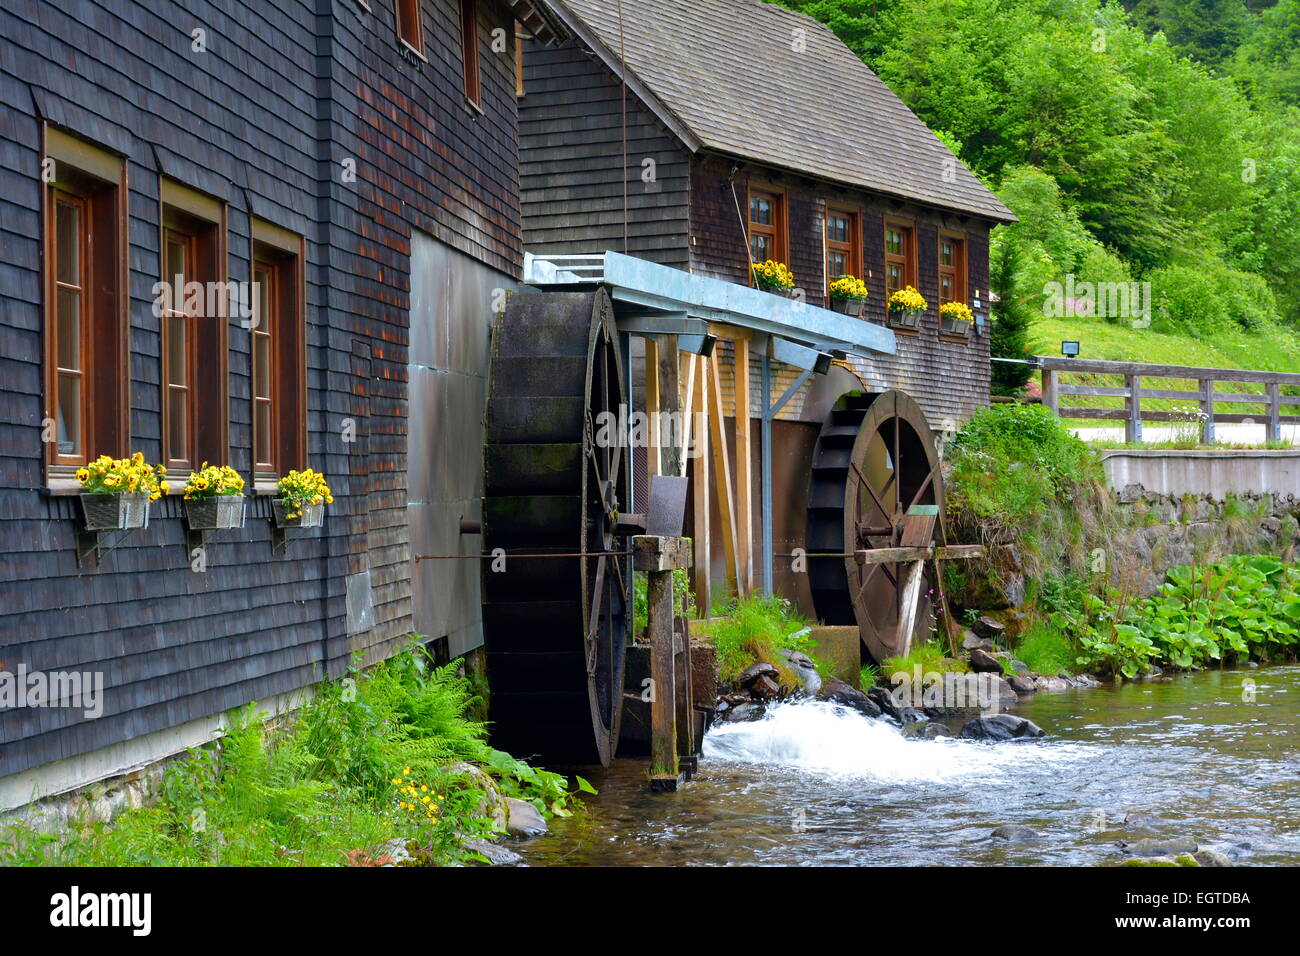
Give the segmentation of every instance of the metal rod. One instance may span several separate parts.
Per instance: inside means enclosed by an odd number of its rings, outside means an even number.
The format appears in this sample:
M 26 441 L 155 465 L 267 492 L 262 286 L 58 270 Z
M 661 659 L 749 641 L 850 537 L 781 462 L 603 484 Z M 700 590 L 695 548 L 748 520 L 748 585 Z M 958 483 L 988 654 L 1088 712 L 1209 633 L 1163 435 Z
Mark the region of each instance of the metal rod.
M 481 554 L 449 555 L 423 555 L 415 557 L 417 562 L 425 560 L 473 560 L 494 559 L 498 557 L 504 557 L 512 559 L 570 558 L 593 557 L 623 557 L 632 555 L 631 551 L 599 551 L 595 552 L 545 553 L 524 554 L 505 552 L 500 555 L 491 553 Z

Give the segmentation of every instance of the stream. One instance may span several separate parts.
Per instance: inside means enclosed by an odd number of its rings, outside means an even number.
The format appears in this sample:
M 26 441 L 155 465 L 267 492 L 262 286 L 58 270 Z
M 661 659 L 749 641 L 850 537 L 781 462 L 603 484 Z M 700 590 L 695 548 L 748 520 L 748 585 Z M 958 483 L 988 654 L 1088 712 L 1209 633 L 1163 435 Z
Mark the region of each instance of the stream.
M 611 767 L 579 770 L 600 790 L 582 814 L 552 821 L 551 834 L 515 847 L 531 865 L 1105 865 L 1126 859 L 1118 843 L 1152 836 L 1189 837 L 1243 864 L 1298 864 L 1300 856 L 1300 665 L 1245 670 L 1212 671 L 1037 695 L 1015 709 L 1048 732 L 1043 740 L 1005 743 L 905 739 L 895 726 L 823 703 L 779 704 L 761 722 L 716 725 L 706 738 L 698 774 L 677 794 L 650 794 L 643 761 L 617 760 Z M 1001 824 L 1025 824 L 1041 834 L 1037 840 L 1012 844 L 989 836 Z M 1125 824 L 1126 815 L 1148 817 Z

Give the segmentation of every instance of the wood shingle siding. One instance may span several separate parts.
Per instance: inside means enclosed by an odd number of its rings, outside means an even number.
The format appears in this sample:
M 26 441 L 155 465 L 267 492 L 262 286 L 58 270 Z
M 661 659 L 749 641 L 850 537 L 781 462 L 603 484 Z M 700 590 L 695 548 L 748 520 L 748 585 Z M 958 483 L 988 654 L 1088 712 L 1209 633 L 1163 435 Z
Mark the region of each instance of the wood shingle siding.
M 0 668 L 104 672 L 105 711 L 98 721 L 66 708 L 0 709 L 0 778 L 290 691 L 343 672 L 353 649 L 383 657 L 411 630 L 411 556 L 407 519 L 407 390 L 411 230 L 418 229 L 501 274 L 519 276 L 522 256 L 513 49 L 491 51 L 494 29 L 513 37 L 514 17 L 505 3 L 477 4 L 483 110 L 471 109 L 462 94 L 459 4 L 453 0 L 421 0 L 427 63 L 399 52 L 392 3 L 319 0 L 57 0 L 15 0 L 0 10 L 0 359 Z M 129 534 L 91 569 L 77 566 L 78 500 L 46 493 L 41 436 L 43 358 L 41 129 L 44 122 L 127 159 L 130 449 L 156 462 L 161 454 L 159 321 L 151 305 L 160 270 L 159 195 L 165 177 L 226 203 L 229 279 L 250 281 L 252 219 L 263 220 L 305 237 L 307 463 L 327 476 L 336 498 L 320 531 L 290 531 L 284 553 L 273 553 L 270 498 L 249 497 L 246 528 L 208 536 L 206 573 L 191 572 L 179 494 L 154 503 L 149 528 Z M 229 463 L 247 477 L 251 473 L 250 332 L 233 319 L 228 329 Z M 347 598 L 349 577 L 368 573 L 374 625 L 350 634 Z M 355 421 L 357 442 L 341 438 L 345 419 Z M 204 30 L 205 52 L 192 49 L 195 29 Z M 537 16 L 533 4 L 513 3 L 527 17 Z

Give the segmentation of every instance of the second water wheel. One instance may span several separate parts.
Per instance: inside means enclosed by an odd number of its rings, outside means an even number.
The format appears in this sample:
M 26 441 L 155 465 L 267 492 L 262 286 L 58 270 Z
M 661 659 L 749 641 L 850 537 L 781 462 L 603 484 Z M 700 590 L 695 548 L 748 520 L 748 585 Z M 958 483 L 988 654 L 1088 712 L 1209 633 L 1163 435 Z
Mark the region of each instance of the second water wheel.
M 939 457 L 926 416 L 912 398 L 899 390 L 873 394 L 854 391 L 841 396 L 826 418 L 813 455 L 805 543 L 813 602 L 817 617 L 828 625 L 858 625 L 864 647 L 874 661 L 908 653 L 913 643 L 927 636 L 934 611 L 929 594 L 936 584 L 928 570 L 920 584 L 909 574 L 916 562 L 878 560 L 898 548 L 932 546 L 943 542 L 943 487 Z M 919 605 L 913 616 L 907 609 L 909 594 Z M 900 627 L 900 620 L 914 620 L 912 628 Z M 878 552 L 856 559 L 855 552 Z

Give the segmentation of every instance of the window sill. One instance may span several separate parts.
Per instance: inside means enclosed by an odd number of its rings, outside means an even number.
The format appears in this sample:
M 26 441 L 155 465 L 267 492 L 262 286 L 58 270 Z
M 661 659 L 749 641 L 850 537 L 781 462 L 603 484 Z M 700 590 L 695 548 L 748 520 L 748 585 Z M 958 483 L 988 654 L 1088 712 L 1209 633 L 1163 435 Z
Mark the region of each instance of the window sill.
M 940 331 L 939 336 L 940 340 L 945 342 L 961 344 L 969 343 L 971 337 L 968 332 L 967 334 Z
M 399 51 L 406 55 L 413 56 L 426 65 L 429 62 L 427 57 L 417 48 L 403 38 L 398 37 Z
M 897 334 L 914 337 L 919 337 L 921 333 L 921 328 L 910 326 L 902 326 L 889 324 L 888 327 Z
M 468 112 L 476 118 L 485 115 L 483 107 L 472 99 L 467 96 L 465 98 L 465 104 Z

